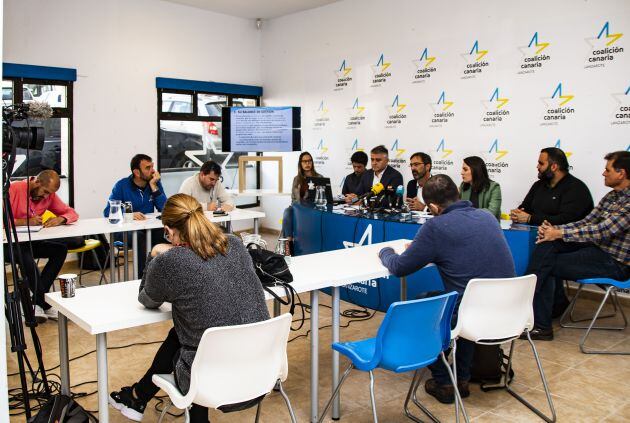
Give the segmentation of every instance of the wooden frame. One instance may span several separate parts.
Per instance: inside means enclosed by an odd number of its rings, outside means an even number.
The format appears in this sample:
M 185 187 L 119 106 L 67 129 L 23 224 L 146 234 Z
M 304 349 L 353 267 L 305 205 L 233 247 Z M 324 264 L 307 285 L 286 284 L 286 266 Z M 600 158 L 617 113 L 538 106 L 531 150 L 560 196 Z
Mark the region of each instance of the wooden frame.
M 281 193 L 283 192 L 283 173 L 282 156 L 240 156 L 238 159 L 239 190 L 239 192 L 243 192 L 246 188 L 246 168 L 247 162 L 253 162 L 274 161 L 278 163 L 278 192 Z

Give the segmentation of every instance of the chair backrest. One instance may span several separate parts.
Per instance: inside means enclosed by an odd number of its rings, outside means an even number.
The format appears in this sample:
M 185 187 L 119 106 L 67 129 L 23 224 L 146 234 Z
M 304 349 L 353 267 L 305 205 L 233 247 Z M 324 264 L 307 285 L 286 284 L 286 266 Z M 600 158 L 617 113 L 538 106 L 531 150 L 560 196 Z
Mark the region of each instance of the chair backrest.
M 468 283 L 458 310 L 458 320 L 455 332 L 459 336 L 475 342 L 484 341 L 490 341 L 484 343 L 498 343 L 489 340 L 503 340 L 519 336 L 526 328 L 531 329 L 534 323 L 533 310 L 533 300 L 537 276 L 533 275 L 512 278 L 482 279 L 473 279 Z
M 450 325 L 453 311 L 457 296 L 456 291 L 441 295 L 424 299 L 392 303 L 380 327 L 375 341 L 376 343 L 375 359 L 379 361 L 379 366 L 396 372 L 402 372 L 416 369 L 425 366 L 436 358 L 440 352 L 449 347 L 451 329 Z
M 222 405 L 238 403 L 256 398 L 271 391 L 278 379 L 285 380 L 288 370 L 286 350 L 292 315 L 287 313 L 275 318 L 251 324 L 211 328 L 205 331 L 200 341 L 191 370 L 190 394 L 194 394 L 194 403 L 211 408 L 217 408 Z

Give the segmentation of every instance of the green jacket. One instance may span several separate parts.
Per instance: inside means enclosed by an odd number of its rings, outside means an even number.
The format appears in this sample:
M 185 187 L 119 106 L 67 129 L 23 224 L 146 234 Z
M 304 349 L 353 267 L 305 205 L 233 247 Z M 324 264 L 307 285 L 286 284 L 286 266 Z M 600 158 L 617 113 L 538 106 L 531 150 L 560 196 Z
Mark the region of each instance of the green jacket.
M 488 211 L 492 214 L 499 220 L 501 215 L 501 203 L 502 199 L 500 186 L 497 182 L 491 181 L 488 188 L 479 193 L 479 209 L 484 209 Z M 470 201 L 471 193 L 472 189 L 463 190 L 463 184 L 460 185 L 460 199 Z

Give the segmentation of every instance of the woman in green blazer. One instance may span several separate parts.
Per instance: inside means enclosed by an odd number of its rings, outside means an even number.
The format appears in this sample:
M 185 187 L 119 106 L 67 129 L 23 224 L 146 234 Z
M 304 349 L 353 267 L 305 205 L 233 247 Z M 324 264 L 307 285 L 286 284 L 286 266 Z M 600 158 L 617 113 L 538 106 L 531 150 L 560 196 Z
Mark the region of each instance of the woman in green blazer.
M 487 168 L 485 162 L 479 157 L 475 156 L 471 156 L 464 159 L 463 162 L 461 175 L 463 180 L 460 186 L 460 199 L 467 200 L 472 202 L 474 207 L 487 210 L 499 220 L 501 215 L 501 190 L 499 184 L 489 179 Z

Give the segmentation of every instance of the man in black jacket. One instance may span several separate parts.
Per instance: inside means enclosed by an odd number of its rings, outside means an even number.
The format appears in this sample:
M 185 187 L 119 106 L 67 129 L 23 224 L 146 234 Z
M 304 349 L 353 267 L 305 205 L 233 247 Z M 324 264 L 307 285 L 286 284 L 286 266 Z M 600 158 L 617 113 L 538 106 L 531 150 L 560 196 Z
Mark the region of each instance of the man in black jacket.
M 385 146 L 380 145 L 373 148 L 370 153 L 371 165 L 371 169 L 364 172 L 359 185 L 356 195 L 360 196 L 370 191 L 371 188 L 378 183 L 381 183 L 385 189 L 391 192 L 395 192 L 398 186 L 403 184 L 403 178 L 401 173 L 388 165 L 388 151 Z
M 361 180 L 362 176 L 365 172 L 368 161 L 368 157 L 366 153 L 362 151 L 357 151 L 353 153 L 350 159 L 353 168 L 353 172 L 345 177 L 344 182 L 342 189 L 342 195 L 347 196 L 351 194 L 356 194 L 360 185 Z

